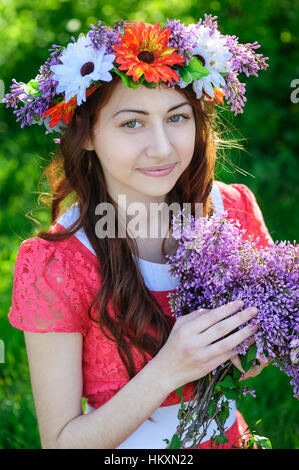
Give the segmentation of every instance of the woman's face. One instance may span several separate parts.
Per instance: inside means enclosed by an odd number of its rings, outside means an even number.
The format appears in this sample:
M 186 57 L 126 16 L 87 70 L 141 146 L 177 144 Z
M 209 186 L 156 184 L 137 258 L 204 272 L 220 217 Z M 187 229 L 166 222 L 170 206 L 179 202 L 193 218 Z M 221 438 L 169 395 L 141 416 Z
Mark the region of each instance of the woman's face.
M 121 81 L 116 86 L 108 103 L 101 109 L 99 118 L 94 127 L 94 139 L 89 140 L 86 149 L 95 151 L 102 165 L 109 195 L 117 202 L 118 195 L 126 195 L 127 204 L 133 202 L 163 202 L 167 193 L 172 189 L 181 175 L 188 166 L 193 156 L 195 137 L 195 120 L 192 107 L 187 101 L 185 97 L 177 91 L 164 85 L 159 88 L 150 89 L 144 86 L 139 86 L 136 90 L 124 86 Z M 159 177 L 152 177 L 139 172 L 138 169 L 144 169 L 155 166 L 162 166 L 174 163 L 175 167 L 168 175 Z

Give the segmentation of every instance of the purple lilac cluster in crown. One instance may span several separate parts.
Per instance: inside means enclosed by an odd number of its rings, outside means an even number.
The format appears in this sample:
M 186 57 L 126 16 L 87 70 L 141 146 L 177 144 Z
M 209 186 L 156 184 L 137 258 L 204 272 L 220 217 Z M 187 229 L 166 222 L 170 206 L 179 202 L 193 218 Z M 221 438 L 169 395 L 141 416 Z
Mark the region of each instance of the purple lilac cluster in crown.
M 26 84 L 13 79 L 10 91 L 3 100 L 7 108 L 12 107 L 22 128 L 33 124 L 46 125 L 47 133 L 55 131 L 61 132 L 71 120 L 76 107 L 81 105 L 93 90 L 103 82 L 112 80 L 111 72 L 121 75 L 124 85 L 132 87 L 141 84 L 148 85 L 148 80 L 143 76 L 139 79 L 121 71 L 120 62 L 116 60 L 120 55 L 116 51 L 125 40 L 124 36 L 127 25 L 124 20 L 116 21 L 112 27 L 104 26 L 100 20 L 98 26 L 90 25 L 91 29 L 85 37 L 81 32 L 77 41 L 73 36 L 66 48 L 55 44 L 49 50 L 50 56 L 40 68 L 37 76 Z M 168 63 L 169 77 L 177 77 L 177 80 L 166 80 L 161 71 L 161 79 L 170 86 L 178 85 L 181 89 L 191 84 L 198 99 L 211 100 L 223 103 L 223 96 L 234 114 L 242 113 L 246 101 L 245 92 L 245 83 L 240 82 L 238 74 L 243 73 L 248 77 L 251 75 L 258 76 L 258 70 L 268 69 L 267 58 L 255 52 L 260 46 L 257 42 L 244 44 L 239 43 L 237 36 L 223 35 L 218 31 L 217 16 L 206 15 L 196 23 L 186 26 L 178 20 L 167 20 L 162 30 L 168 33 L 168 40 L 164 47 L 172 48 L 176 57 L 182 59 L 181 63 L 173 61 Z M 80 64 L 81 75 L 74 80 L 71 70 L 78 70 L 79 55 L 86 54 L 86 64 Z M 155 58 L 161 50 L 161 41 L 156 50 L 150 51 Z M 135 59 L 142 68 L 142 62 L 140 53 Z M 158 41 L 165 39 L 161 31 Z

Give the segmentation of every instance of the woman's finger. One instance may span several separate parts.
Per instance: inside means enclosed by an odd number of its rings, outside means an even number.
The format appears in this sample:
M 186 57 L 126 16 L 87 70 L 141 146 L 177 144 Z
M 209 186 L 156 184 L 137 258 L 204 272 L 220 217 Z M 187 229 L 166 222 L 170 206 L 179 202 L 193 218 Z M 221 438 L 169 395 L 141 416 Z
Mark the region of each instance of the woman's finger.
M 256 332 L 259 326 L 255 324 L 249 324 L 236 332 L 231 334 L 225 338 L 218 341 L 210 345 L 205 348 L 205 352 L 206 356 L 211 355 L 211 357 L 218 356 L 218 355 L 225 354 L 232 349 L 232 350 Z
M 200 334 L 202 344 L 204 346 L 212 343 L 216 341 L 230 333 L 236 329 L 244 323 L 248 321 L 257 316 L 258 310 L 254 307 L 250 307 L 230 317 L 218 322 L 217 324 L 212 326 Z
M 194 320 L 192 316 L 193 321 L 186 324 L 186 334 L 191 335 L 195 333 L 202 333 L 213 325 L 219 322 L 225 318 L 235 313 L 243 307 L 244 303 L 241 301 L 234 301 L 229 303 L 211 310 L 203 311 L 199 313 L 194 315 Z M 193 315 L 194 311 L 193 313 L 189 315 Z

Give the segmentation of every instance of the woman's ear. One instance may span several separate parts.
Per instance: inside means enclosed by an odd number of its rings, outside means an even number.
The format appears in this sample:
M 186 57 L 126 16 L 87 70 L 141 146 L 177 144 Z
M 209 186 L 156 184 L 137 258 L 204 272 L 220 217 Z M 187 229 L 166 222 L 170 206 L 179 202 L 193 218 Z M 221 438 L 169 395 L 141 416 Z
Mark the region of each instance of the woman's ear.
M 85 150 L 91 151 L 95 149 L 94 148 L 91 142 L 91 140 L 89 136 L 88 138 L 84 144 L 83 146 Z
M 83 149 L 90 151 L 94 150 L 94 148 L 92 144 L 90 136 L 89 136 L 85 142 L 83 146 Z M 81 117 L 77 113 L 76 118 L 76 122 L 77 126 L 80 126 L 80 124 L 82 121 Z

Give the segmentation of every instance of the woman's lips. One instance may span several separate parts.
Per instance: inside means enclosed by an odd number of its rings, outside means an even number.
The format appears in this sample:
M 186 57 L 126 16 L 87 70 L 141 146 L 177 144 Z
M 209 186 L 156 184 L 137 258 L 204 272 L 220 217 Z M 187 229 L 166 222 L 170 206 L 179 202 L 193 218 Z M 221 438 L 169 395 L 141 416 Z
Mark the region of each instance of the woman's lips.
M 160 177 L 165 176 L 171 173 L 171 172 L 174 168 L 176 164 L 176 163 L 166 168 L 168 169 L 160 170 L 146 170 L 138 169 L 137 167 L 137 171 L 141 172 L 143 174 L 154 177 Z

